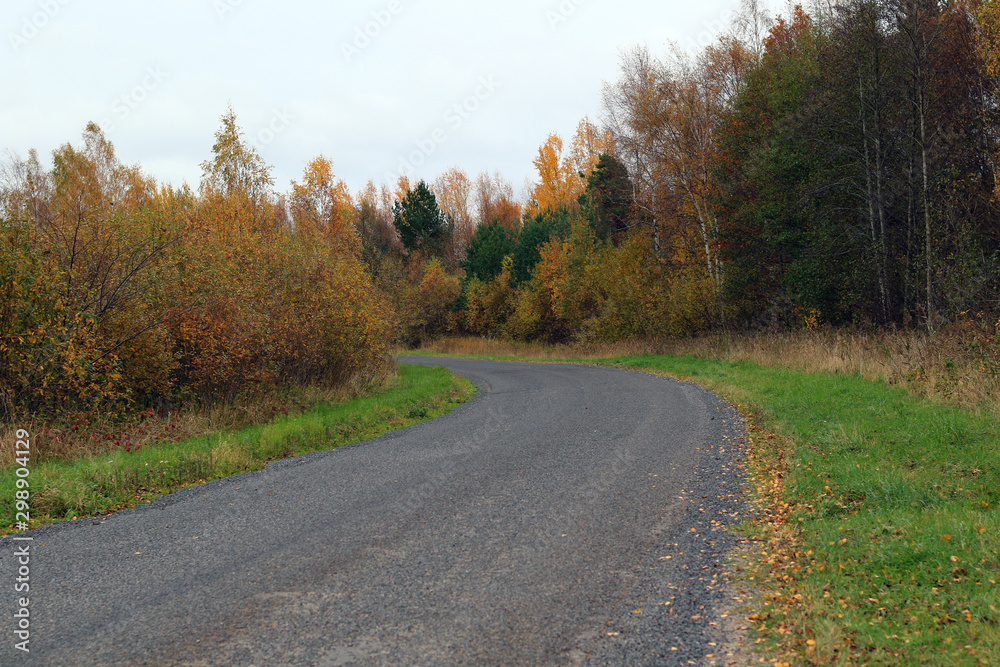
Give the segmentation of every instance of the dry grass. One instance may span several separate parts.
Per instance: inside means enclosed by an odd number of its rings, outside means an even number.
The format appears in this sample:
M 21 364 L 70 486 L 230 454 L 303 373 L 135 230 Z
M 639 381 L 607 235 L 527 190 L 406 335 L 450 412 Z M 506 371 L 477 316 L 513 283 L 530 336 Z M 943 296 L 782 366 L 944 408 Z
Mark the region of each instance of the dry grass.
M 934 335 L 907 331 L 883 332 L 846 332 L 829 328 L 795 333 L 734 336 L 719 336 L 667 342 L 664 351 L 673 354 L 737 361 L 747 361 L 767 367 L 786 368 L 797 371 L 855 375 L 870 380 L 881 380 L 935 400 L 974 409 L 1000 409 L 1000 342 L 995 331 L 988 336 L 968 326 L 957 325 Z
M 420 349 L 424 352 L 440 354 L 507 357 L 520 357 L 543 360 L 578 359 L 595 359 L 638 354 L 664 354 L 664 341 L 652 339 L 639 339 L 610 343 L 579 343 L 560 345 L 551 345 L 489 338 L 467 337 L 448 337 L 425 342 Z
M 338 404 L 362 395 L 385 382 L 391 375 L 390 366 L 385 365 L 376 372 L 333 388 L 311 386 L 288 388 L 230 400 L 192 405 L 178 410 L 157 412 L 151 409 L 137 411 L 124 419 L 111 420 L 87 412 L 60 420 L 28 419 L 0 429 L 0 441 L 12 444 L 17 429 L 26 429 L 31 435 L 31 463 L 54 461 L 70 462 L 94 455 L 118 451 L 134 451 L 151 445 L 185 440 L 209 433 L 238 430 L 248 426 L 266 423 L 280 415 L 296 415 L 304 413 L 320 405 Z M 14 449 L 5 446 L 0 452 L 0 469 L 14 465 Z
M 558 346 L 474 338 L 446 338 L 426 344 L 422 349 L 429 352 L 463 355 L 515 356 L 537 359 L 592 359 L 646 354 L 668 354 L 731 361 L 746 361 L 773 368 L 785 368 L 796 371 L 856 375 L 869 380 L 881 380 L 935 400 L 976 410 L 1000 410 L 1000 322 L 994 323 L 981 317 L 975 317 L 955 324 L 934 335 L 911 331 L 853 331 L 830 328 L 778 333 L 735 334 L 723 333 L 688 338 L 576 344 Z

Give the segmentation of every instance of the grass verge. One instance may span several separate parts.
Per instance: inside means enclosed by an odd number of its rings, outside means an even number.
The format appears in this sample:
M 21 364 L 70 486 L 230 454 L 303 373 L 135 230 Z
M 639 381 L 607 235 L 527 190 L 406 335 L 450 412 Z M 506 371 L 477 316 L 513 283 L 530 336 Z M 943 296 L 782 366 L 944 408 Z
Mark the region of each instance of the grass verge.
M 750 464 L 753 484 L 765 512 L 748 530 L 760 540 L 764 553 L 745 577 L 759 593 L 756 612 L 750 617 L 765 649 L 781 664 L 1000 665 L 1000 589 L 995 582 L 1000 575 L 1000 436 L 996 422 L 987 415 L 935 403 L 882 383 L 851 376 L 767 368 L 751 363 L 651 355 L 610 358 L 605 363 L 660 372 L 708 386 L 740 406 L 751 421 L 753 443 Z
M 593 360 L 629 355 L 660 354 L 729 361 L 748 361 L 769 368 L 784 368 L 800 372 L 846 374 L 889 383 L 938 402 L 976 410 L 994 410 L 1000 416 L 1000 321 L 994 323 L 978 314 L 931 335 L 918 331 L 873 331 L 837 329 L 830 327 L 808 330 L 732 334 L 723 332 L 683 338 L 632 339 L 614 342 L 584 341 L 558 345 L 469 337 L 451 337 L 426 342 L 421 352 L 451 356 L 473 355 L 501 359 L 530 358 L 534 360 L 577 359 Z
M 136 451 L 117 451 L 67 462 L 51 461 L 30 464 L 30 490 L 31 528 L 66 519 L 98 515 L 134 506 L 156 496 L 185 487 L 264 467 L 269 461 L 366 440 L 443 414 L 469 399 L 476 391 L 471 383 L 440 368 L 400 365 L 398 374 L 373 394 L 336 404 L 321 405 L 295 417 L 280 417 L 264 425 L 213 433 L 177 442 L 146 446 Z M 0 533 L 7 535 L 15 528 L 14 502 L 0 503 Z M 15 476 L 11 467 L 5 467 L 0 482 L 0 498 L 15 499 Z

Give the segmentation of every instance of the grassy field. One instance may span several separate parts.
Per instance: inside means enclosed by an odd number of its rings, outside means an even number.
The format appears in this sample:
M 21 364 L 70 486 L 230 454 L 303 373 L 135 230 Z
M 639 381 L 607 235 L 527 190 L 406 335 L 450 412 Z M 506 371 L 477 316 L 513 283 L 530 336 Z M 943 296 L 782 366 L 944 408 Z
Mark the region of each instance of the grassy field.
M 177 489 L 264 467 L 270 461 L 365 440 L 444 414 L 471 397 L 476 389 L 468 381 L 439 368 L 432 369 L 405 365 L 380 389 L 367 396 L 331 404 L 318 405 L 297 416 L 280 416 L 262 425 L 213 432 L 198 437 L 160 443 L 151 442 L 131 452 L 123 448 L 66 461 L 49 459 L 30 463 L 30 514 L 32 527 L 61 520 L 98 515 L 133 506 Z M 16 491 L 12 459 L 0 476 L 0 497 L 14 499 Z M 0 533 L 9 534 L 15 526 L 14 503 L 4 502 L 0 504 Z
M 752 566 L 742 573 L 748 589 L 757 592 L 749 617 L 763 658 L 773 664 L 1000 665 L 1000 518 L 1000 430 L 990 403 L 927 391 L 927 383 L 890 382 L 876 373 L 846 372 L 831 362 L 832 370 L 808 372 L 794 368 L 820 363 L 819 354 L 803 354 L 804 343 L 783 356 L 772 346 L 760 359 L 771 364 L 656 354 L 624 354 L 600 357 L 600 351 L 513 349 L 497 343 L 479 350 L 491 357 L 553 360 L 579 355 L 589 362 L 640 369 L 690 380 L 713 389 L 738 406 L 752 427 L 748 466 L 759 511 L 756 523 L 744 527 L 761 549 Z M 451 347 L 476 348 L 471 342 Z

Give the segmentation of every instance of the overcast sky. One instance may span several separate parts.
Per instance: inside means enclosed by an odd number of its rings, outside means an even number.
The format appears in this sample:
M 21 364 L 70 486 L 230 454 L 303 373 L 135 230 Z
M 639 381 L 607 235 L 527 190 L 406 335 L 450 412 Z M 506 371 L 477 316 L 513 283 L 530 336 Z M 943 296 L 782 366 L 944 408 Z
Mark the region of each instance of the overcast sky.
M 582 116 L 599 120 L 602 82 L 616 80 L 620 49 L 644 43 L 657 55 L 666 54 L 669 39 L 692 52 L 710 42 L 737 8 L 738 0 L 507 0 L 487 3 L 452 0 L 368 0 L 353 2 L 306 0 L 3 0 L 0 69 L 0 147 L 24 156 L 34 147 L 49 165 L 52 150 L 67 142 L 78 146 L 87 121 L 99 122 L 125 163 L 140 163 L 145 172 L 175 185 L 199 183 L 201 162 L 209 157 L 220 117 L 231 103 L 248 139 L 274 168 L 277 189 L 284 192 L 310 159 L 322 153 L 333 160 L 335 173 L 355 192 L 368 181 L 393 182 L 401 167 L 413 178 L 431 179 L 454 164 L 470 173 L 499 170 L 520 194 L 525 178 L 535 178 L 532 160 L 549 133 L 557 132 L 568 140 Z

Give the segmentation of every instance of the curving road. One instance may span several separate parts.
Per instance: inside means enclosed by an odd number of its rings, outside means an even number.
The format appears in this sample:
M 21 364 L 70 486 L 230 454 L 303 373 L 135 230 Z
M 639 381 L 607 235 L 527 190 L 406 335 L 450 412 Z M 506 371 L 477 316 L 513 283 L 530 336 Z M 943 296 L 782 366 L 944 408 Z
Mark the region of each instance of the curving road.
M 277 462 L 264 469 L 173 494 L 138 510 L 53 526 L 22 535 L 31 536 L 31 654 L 16 652 L 12 613 L 3 612 L 0 664 L 101 665 L 383 665 L 714 664 L 732 632 L 726 623 L 733 596 L 725 583 L 725 557 L 736 540 L 721 528 L 741 518 L 736 464 L 743 425 L 733 411 L 714 395 L 693 385 L 638 372 L 578 365 L 514 363 L 404 357 L 406 363 L 444 365 L 476 382 L 478 396 L 448 415 L 366 443 Z M 0 539 L 1 608 L 14 610 L 15 541 Z

